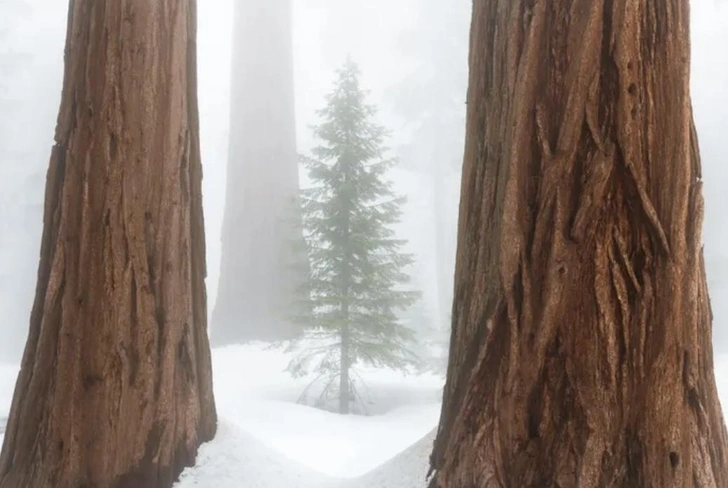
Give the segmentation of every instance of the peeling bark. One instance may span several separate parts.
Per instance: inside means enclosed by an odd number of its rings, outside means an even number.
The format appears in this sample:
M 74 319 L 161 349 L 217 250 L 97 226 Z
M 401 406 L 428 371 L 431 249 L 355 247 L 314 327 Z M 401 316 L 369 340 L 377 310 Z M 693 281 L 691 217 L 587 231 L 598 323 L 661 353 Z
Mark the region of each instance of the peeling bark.
M 254 340 L 274 340 L 289 339 L 294 335 L 290 317 L 295 316 L 294 307 L 301 299 L 297 289 L 304 284 L 308 262 L 303 241 L 301 214 L 298 198 L 299 188 L 298 158 L 296 147 L 292 39 L 292 8 L 290 0 L 241 0 L 235 4 L 235 15 L 229 155 L 225 212 L 223 225 L 221 267 L 218 296 L 213 313 L 211 337 L 215 346 Z
M 47 175 L 43 231 L 36 297 L 30 320 L 30 329 L 0 457 L 0 488 L 170 487 L 184 467 L 193 463 L 199 444 L 214 437 L 216 422 L 206 324 L 205 260 L 196 76 L 196 13 L 194 0 L 125 1 L 70 0 L 64 84 L 53 150 Z
M 711 316 L 700 239 L 703 209 L 699 155 L 689 94 L 689 9 L 687 0 L 475 0 L 472 24 L 466 148 L 461 200 L 451 353 L 440 428 L 431 462 L 435 473 L 431 486 L 439 488 L 502 487 L 591 487 L 718 488 L 728 486 L 728 443 L 712 371 Z

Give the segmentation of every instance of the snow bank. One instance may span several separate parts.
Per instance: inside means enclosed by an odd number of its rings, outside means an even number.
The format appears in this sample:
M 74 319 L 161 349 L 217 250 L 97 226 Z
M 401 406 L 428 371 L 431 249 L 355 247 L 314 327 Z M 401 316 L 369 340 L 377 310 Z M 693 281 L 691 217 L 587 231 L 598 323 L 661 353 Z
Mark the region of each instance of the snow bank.
M 197 467 L 185 469 L 174 488 L 191 488 L 195 487 L 212 488 L 323 488 L 335 486 L 334 481 L 299 464 L 266 447 L 254 438 L 244 433 L 233 424 L 223 421 L 218 426 L 218 432 L 215 440 L 202 446 L 198 454 Z
M 290 356 L 280 349 L 273 349 L 260 344 L 250 344 L 213 350 L 214 384 L 217 406 L 221 421 L 216 439 L 201 447 L 196 467 L 185 471 L 176 488 L 205 487 L 223 488 L 243 486 L 255 488 L 418 488 L 426 473 L 433 436 L 431 432 L 439 418 L 443 379 L 434 375 L 408 376 L 385 370 L 361 369 L 360 373 L 369 390 L 369 416 L 343 416 L 295 403 L 310 378 L 295 379 L 285 372 Z M 397 484 L 386 484 L 384 480 L 394 480 Z
M 424 488 L 426 484 L 426 475 L 429 468 L 429 458 L 437 431 L 433 429 L 428 435 L 383 465 L 346 485 L 345 488 Z
M 435 430 L 383 465 L 361 477 L 354 480 L 344 480 L 327 477 L 289 459 L 270 449 L 229 422 L 221 422 L 216 440 L 203 446 L 198 455 L 198 466 L 185 470 L 175 488 L 211 487 L 218 488 L 237 488 L 243 485 L 252 488 L 424 488 L 429 456 L 435 436 Z
M 370 471 L 404 450 L 433 429 L 439 418 L 443 379 L 433 375 L 409 376 L 385 370 L 361 369 L 360 373 L 369 390 L 369 416 L 339 415 L 295 403 L 311 378 L 293 379 L 284 371 L 290 356 L 281 350 L 266 348 L 261 345 L 243 345 L 218 349 L 213 352 L 214 386 L 218 411 L 222 417 L 269 448 L 312 469 L 332 477 L 353 478 Z
M 269 350 L 257 344 L 213 350 L 215 390 L 220 420 L 216 439 L 200 448 L 196 467 L 186 469 L 175 488 L 348 488 L 424 488 L 439 413 L 442 379 L 433 376 L 407 377 L 386 371 L 367 371 L 362 374 L 372 392 L 373 410 L 381 414 L 366 416 L 341 416 L 294 403 L 307 380 L 294 380 L 284 370 L 289 357 L 280 350 Z M 0 426 L 4 427 L 18 371 L 17 367 L 0 366 Z M 728 414 L 728 355 L 717 355 L 715 359 L 715 376 L 724 411 Z
M 221 435 L 201 452 L 198 468 L 189 471 L 205 481 L 198 486 L 233 487 L 217 480 L 216 465 L 231 477 L 255 487 L 321 488 L 424 488 L 439 410 L 440 379 L 424 377 L 406 377 L 385 371 L 369 371 L 364 374 L 381 415 L 363 416 L 340 416 L 293 403 L 307 381 L 290 379 L 283 371 L 288 360 L 284 352 L 253 346 L 236 347 L 215 351 L 215 385 L 219 411 L 227 418 Z M 728 355 L 716 356 L 715 375 L 724 409 L 728 414 Z M 235 474 L 235 450 L 243 452 L 243 463 L 250 472 Z M 255 442 L 253 451 L 264 453 L 264 459 L 252 458 L 243 442 Z M 230 441 L 229 426 L 235 429 L 234 443 Z M 256 371 L 252 376 L 243 371 Z M 197 485 L 180 485 L 180 488 Z

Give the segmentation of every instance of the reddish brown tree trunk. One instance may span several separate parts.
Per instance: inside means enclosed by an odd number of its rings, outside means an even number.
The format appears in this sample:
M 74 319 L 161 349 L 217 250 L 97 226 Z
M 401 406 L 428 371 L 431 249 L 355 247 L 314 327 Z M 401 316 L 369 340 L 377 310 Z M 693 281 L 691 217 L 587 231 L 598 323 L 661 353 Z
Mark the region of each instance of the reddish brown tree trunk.
M 508 487 L 590 487 L 719 488 L 728 486 L 728 446 L 712 369 L 711 318 L 700 240 L 702 204 L 699 157 L 689 95 L 689 0 L 475 0 L 473 14 L 466 149 L 462 191 L 451 354 L 441 422 L 432 461 L 435 473 L 432 485 L 441 488 Z
M 235 5 L 234 47 L 233 52 L 230 137 L 226 203 L 222 234 L 222 254 L 218 296 L 213 313 L 211 337 L 214 344 L 221 345 L 256 340 L 275 340 L 292 338 L 292 327 L 289 320 L 294 314 L 293 307 L 300 299 L 297 289 L 305 276 L 307 258 L 302 246 L 301 214 L 298 200 L 299 180 L 296 146 L 292 41 L 292 9 L 290 0 L 238 0 Z
M 27 343 L 0 458 L 0 488 L 170 487 L 184 466 L 192 464 L 199 444 L 214 437 L 216 420 L 211 381 L 211 362 L 206 330 L 205 263 L 196 82 L 196 16 L 194 0 L 125 1 L 70 0 L 64 88 L 47 181 L 43 237 L 36 296 Z

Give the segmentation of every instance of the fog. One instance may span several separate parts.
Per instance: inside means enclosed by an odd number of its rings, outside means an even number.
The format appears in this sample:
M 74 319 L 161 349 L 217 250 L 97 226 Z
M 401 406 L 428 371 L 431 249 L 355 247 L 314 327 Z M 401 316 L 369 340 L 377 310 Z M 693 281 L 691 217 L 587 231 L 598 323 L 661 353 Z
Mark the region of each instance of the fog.
M 384 140 L 388 155 L 399 160 L 390 173 L 395 193 L 406 196 L 401 221 L 394 226 L 397 237 L 405 240 L 404 250 L 415 257 L 405 271 L 411 276 L 409 287 L 422 293 L 421 299 L 400 318 L 413 329 L 420 343 L 414 353 L 433 356 L 434 367 L 427 368 L 405 386 L 378 371 L 366 371 L 366 380 L 375 385 L 364 403 L 370 415 L 391 415 L 391 423 L 341 423 L 339 419 L 291 409 L 300 393 L 300 384 L 282 374 L 241 379 L 230 375 L 242 368 L 282 372 L 289 360 L 286 352 L 272 352 L 251 346 L 244 350 L 218 349 L 213 355 L 215 369 L 230 374 L 215 376 L 217 400 L 226 422 L 235 415 L 247 422 L 246 435 L 265 440 L 261 453 L 270 448 L 330 477 L 352 477 L 367 472 L 429 432 L 437 422 L 445 362 L 441 361 L 449 336 L 460 183 L 465 126 L 470 0 L 292 0 L 296 152 L 309 155 L 318 143 L 311 126 L 321 123 L 321 113 L 338 75 L 337 71 L 349 58 L 357 63 L 369 102 L 376 106 L 375 122 L 389 131 Z M 0 0 L 0 338 L 0 363 L 8 364 L 12 374 L 0 381 L 0 401 L 12 392 L 10 381 L 23 352 L 35 289 L 42 224 L 45 179 L 61 92 L 68 2 L 59 0 Z M 713 339 L 716 355 L 728 354 L 728 227 L 724 213 L 728 210 L 728 88 L 728 0 L 692 0 L 692 99 L 701 152 L 706 209 L 703 230 L 706 263 L 713 314 Z M 233 50 L 234 0 L 198 0 L 198 88 L 203 170 L 203 193 L 207 247 L 207 290 L 210 325 L 214 331 L 213 311 L 218 298 L 229 157 L 231 135 L 231 80 L 237 60 Z M 407 433 L 390 434 L 392 424 L 405 421 Z M 276 426 L 288 415 L 294 416 L 285 433 Z M 299 182 L 304 189 L 312 183 L 302 168 Z M 262 398 L 266 401 L 240 399 L 241 392 Z M 357 451 L 346 435 L 359 440 L 361 452 Z M 223 434 L 237 440 L 223 421 Z M 340 434 L 325 438 L 326 428 Z M 429 452 L 431 439 L 420 448 Z
M 389 147 L 401 162 L 394 176 L 398 190 L 409 198 L 400 231 L 418 258 L 412 272 L 417 287 L 423 292 L 422 312 L 440 326 L 448 321 L 450 282 L 437 278 L 452 271 L 464 124 L 469 8 L 468 0 L 296 0 L 294 4 L 293 38 L 298 152 L 305 153 L 312 145 L 311 129 L 338 67 L 348 55 L 360 65 L 363 82 L 379 110 L 378 121 L 390 130 Z M 67 3 L 55 0 L 6 0 L 0 7 L 0 94 L 0 203 L 0 308 L 3 312 L 1 356 L 7 360 L 18 360 L 23 347 L 34 289 L 41 225 L 44 180 L 60 93 Z M 728 6 L 725 1 L 699 0 L 693 1 L 693 34 L 692 94 L 704 168 L 706 211 L 704 230 L 707 265 L 715 317 L 714 338 L 716 348 L 728 351 L 728 305 L 728 253 L 722 244 L 728 240 L 728 230 L 723 217 L 728 202 L 727 179 L 724 163 L 728 148 L 725 130 L 728 120 L 728 66 L 723 51 L 728 42 Z M 208 250 L 208 295 L 211 312 L 217 296 L 221 248 L 220 244 L 228 151 L 233 2 L 229 0 L 208 0 L 199 4 L 199 89 L 204 176 L 204 197 Z M 436 214 L 445 233 L 435 230 Z M 427 130 L 437 130 L 439 145 Z

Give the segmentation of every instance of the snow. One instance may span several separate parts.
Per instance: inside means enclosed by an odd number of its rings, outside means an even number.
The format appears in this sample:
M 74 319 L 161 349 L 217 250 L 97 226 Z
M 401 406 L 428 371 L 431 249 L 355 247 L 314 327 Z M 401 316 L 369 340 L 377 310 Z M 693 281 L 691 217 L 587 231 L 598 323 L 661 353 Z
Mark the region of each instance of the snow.
M 439 418 L 443 379 L 435 375 L 406 376 L 386 370 L 362 369 L 360 373 L 368 388 L 368 416 L 344 416 L 295 403 L 310 379 L 294 379 L 284 371 L 291 356 L 281 350 L 254 344 L 213 350 L 213 361 L 216 402 L 220 419 L 219 432 L 215 439 L 201 448 L 196 467 L 185 470 L 176 488 L 206 487 L 231 488 L 241 486 L 256 488 L 414 488 L 424 483 L 435 427 Z
M 370 389 L 370 416 L 341 416 L 295 403 L 307 381 L 293 379 L 284 372 L 289 356 L 281 351 L 268 349 L 260 345 L 247 345 L 215 350 L 213 356 L 216 401 L 221 418 L 220 435 L 201 449 L 197 467 L 188 469 L 177 487 L 212 486 L 216 488 L 234 488 L 243 483 L 254 488 L 290 487 L 295 488 L 424 488 L 440 407 L 442 379 L 433 375 L 407 377 L 389 371 L 365 370 L 361 373 Z M 715 375 L 724 410 L 728 411 L 728 355 L 716 356 Z M 235 373 L 255 370 L 255 375 Z
M 424 488 L 426 484 L 426 476 L 429 465 L 429 457 L 432 451 L 436 430 L 434 430 L 415 444 L 371 472 L 351 482 L 344 488 Z
M 291 356 L 280 349 L 273 349 L 260 344 L 213 349 L 214 384 L 219 423 L 216 438 L 200 448 L 196 466 L 185 470 L 175 488 L 239 488 L 416 488 L 427 472 L 427 460 L 432 444 L 432 432 L 439 418 L 443 378 L 432 374 L 406 376 L 392 371 L 361 368 L 360 373 L 368 389 L 367 416 L 344 416 L 295 403 L 310 379 L 305 378 L 293 379 L 285 370 Z M 0 426 L 5 424 L 18 371 L 18 367 L 0 366 Z M 384 480 L 397 480 L 394 485 Z
M 434 375 L 405 376 L 389 371 L 366 369 L 361 373 L 369 389 L 369 416 L 343 416 L 295 403 L 306 384 L 306 379 L 293 379 L 284 370 L 290 356 L 279 349 L 271 349 L 259 344 L 222 348 L 213 351 L 216 402 L 220 421 L 216 438 L 200 448 L 196 466 L 185 470 L 175 488 L 348 488 L 425 488 L 428 465 L 438 419 L 443 379 Z M 10 366 L 0 366 L 0 425 L 8 412 L 18 369 Z M 728 355 L 718 355 L 715 362 L 715 375 L 724 408 L 728 412 Z
M 384 370 L 362 369 L 360 373 L 369 390 L 369 416 L 344 416 L 295 403 L 311 378 L 293 379 L 284 370 L 291 356 L 280 350 L 266 349 L 262 344 L 230 347 L 216 350 L 213 357 L 216 402 L 220 415 L 270 448 L 293 460 L 332 477 L 353 478 L 368 472 L 404 450 L 432 430 L 439 418 L 443 379 L 435 375 L 405 376 L 399 373 Z M 241 371 L 256 371 L 253 375 L 237 373 Z
M 435 435 L 435 430 L 390 460 L 365 475 L 353 480 L 339 480 L 326 476 L 292 460 L 268 448 L 255 438 L 246 434 L 239 428 L 223 420 L 219 425 L 216 440 L 203 446 L 198 453 L 198 466 L 185 470 L 175 488 L 211 487 L 220 488 L 238 488 L 243 482 L 247 488 L 409 488 L 424 487 L 426 482 L 426 472 Z
M 184 471 L 175 488 L 211 487 L 218 488 L 238 488 L 242 486 L 249 488 L 322 488 L 333 485 L 333 480 L 313 470 L 286 458 L 278 452 L 268 448 L 252 436 L 244 433 L 239 427 L 222 419 L 218 425 L 218 432 L 214 441 L 202 446 L 198 454 L 198 466 Z

